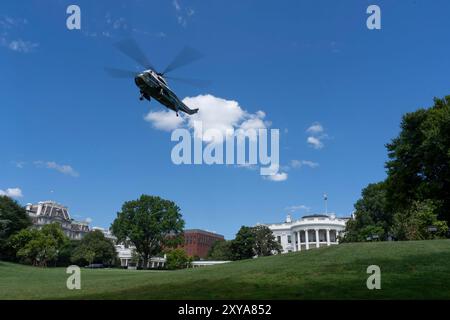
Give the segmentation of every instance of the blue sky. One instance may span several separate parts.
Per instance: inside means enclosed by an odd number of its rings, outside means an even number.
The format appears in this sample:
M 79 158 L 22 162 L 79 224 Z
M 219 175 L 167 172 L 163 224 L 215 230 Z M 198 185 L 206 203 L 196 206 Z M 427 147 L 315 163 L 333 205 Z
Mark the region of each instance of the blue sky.
M 200 228 L 218 232 L 231 239 L 241 225 L 281 221 L 292 208 L 294 217 L 324 211 L 323 192 L 329 195 L 329 211 L 348 216 L 364 185 L 384 179 L 385 144 L 398 133 L 401 114 L 431 105 L 433 97 L 449 94 L 450 46 L 448 20 L 450 5 L 447 1 L 248 1 L 171 1 L 2 1 L 0 5 L 0 133 L 2 137 L 2 151 L 0 155 L 0 191 L 12 193 L 21 204 L 51 199 L 67 205 L 75 219 L 92 219 L 91 225 L 108 227 L 123 203 L 145 193 L 173 200 L 180 206 L 188 228 Z M 136 64 L 113 48 L 113 43 L 131 35 L 138 41 L 156 66 L 162 69 L 185 44 L 202 52 L 206 58 L 176 71 L 173 75 L 213 80 L 209 88 L 197 89 L 176 82 L 170 85 L 181 98 L 205 95 L 236 102 L 247 118 L 263 113 L 267 127 L 280 129 L 280 158 L 286 178 L 282 182 L 263 179 L 257 171 L 229 166 L 176 166 L 171 162 L 170 153 L 173 146 L 169 132 L 155 128 L 156 123 L 144 119 L 151 112 L 163 112 L 163 108 L 155 102 L 140 102 L 134 81 L 110 79 L 102 69 L 106 66 L 134 69 Z M 81 6 L 82 30 L 70 31 L 65 28 L 66 8 L 70 3 Z M 368 30 L 366 9 L 369 4 L 379 4 L 382 14 L 382 30 Z M 323 146 L 319 148 L 306 141 L 311 136 L 318 137 Z M 316 133 L 307 130 L 315 124 Z

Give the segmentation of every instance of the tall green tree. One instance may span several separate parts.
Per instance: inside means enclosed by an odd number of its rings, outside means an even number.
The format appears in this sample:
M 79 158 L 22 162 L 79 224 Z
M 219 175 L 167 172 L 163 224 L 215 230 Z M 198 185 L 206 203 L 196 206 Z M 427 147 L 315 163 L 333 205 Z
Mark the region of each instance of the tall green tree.
M 254 236 L 254 245 L 253 249 L 254 253 L 258 256 L 267 256 L 271 255 L 275 252 L 280 253 L 282 248 L 280 244 L 276 240 L 272 231 L 266 226 L 260 225 L 252 228 Z
M 380 240 L 385 240 L 388 235 L 389 229 L 392 223 L 392 214 L 387 205 L 387 196 L 386 185 L 384 182 L 370 184 L 362 190 L 361 198 L 354 205 L 355 209 L 354 213 L 355 219 L 347 222 L 345 236 L 343 241 L 348 242 L 366 241 L 369 236 L 377 235 Z
M 281 246 L 275 239 L 271 230 L 266 226 L 259 225 L 254 227 L 242 226 L 236 235 L 235 239 L 231 241 L 229 246 L 231 253 L 232 260 L 237 260 L 253 258 L 255 256 L 265 256 L 270 255 L 274 252 L 281 252 Z
M 67 243 L 69 241 L 63 232 L 59 224 L 55 223 L 43 226 L 41 230 L 33 229 L 23 229 L 13 236 L 11 237 L 10 242 L 11 246 L 16 250 L 16 254 L 23 262 L 32 264 L 35 266 L 40 266 L 44 267 L 48 265 L 49 262 L 56 261 L 60 251 Z
M 409 209 L 414 201 L 432 200 L 436 207 L 439 219 L 450 222 L 450 95 L 442 99 L 435 99 L 432 108 L 418 110 L 404 115 L 401 124 L 401 133 L 387 145 L 389 160 L 386 165 L 388 175 L 387 182 L 387 197 L 389 205 L 395 212 Z
M 9 241 L 8 240 L 11 236 L 23 229 L 27 228 L 32 224 L 24 208 L 21 206 L 14 200 L 6 196 L 0 196 L 0 259 L 13 258 L 15 254 L 8 245 Z
M 243 226 L 239 229 L 234 240 L 232 241 L 231 248 L 233 255 L 233 260 L 249 259 L 255 256 L 254 248 L 255 244 L 255 235 L 251 227 Z
M 117 238 L 119 242 L 124 241 L 130 241 L 136 248 L 137 254 L 142 258 L 143 268 L 147 268 L 149 259 L 153 256 L 160 254 L 164 248 L 171 247 L 175 247 L 182 242 L 182 233 L 184 226 L 184 221 L 182 218 L 179 207 L 173 202 L 156 196 L 142 195 L 139 199 L 125 202 L 122 207 L 121 211 L 117 213 L 117 217 L 114 221 L 111 227 L 112 232 Z
M 112 241 L 106 238 L 102 232 L 98 230 L 96 230 L 88 233 L 80 240 L 77 246 L 74 250 L 71 259 L 72 262 L 79 264 L 85 264 L 100 263 L 106 265 L 113 265 L 116 261 L 117 257 L 117 253 L 114 245 Z

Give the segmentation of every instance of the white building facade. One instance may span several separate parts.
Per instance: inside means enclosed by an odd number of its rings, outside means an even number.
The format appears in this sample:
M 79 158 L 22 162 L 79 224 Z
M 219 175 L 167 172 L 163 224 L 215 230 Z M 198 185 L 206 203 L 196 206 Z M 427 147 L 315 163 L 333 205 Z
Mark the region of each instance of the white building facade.
M 117 254 L 120 261 L 120 266 L 124 268 L 134 268 L 137 266 L 133 262 L 133 252 L 136 248 L 132 245 L 128 245 L 121 243 L 117 244 L 117 238 L 112 234 L 110 230 L 98 227 L 93 227 L 92 230 L 95 231 L 97 230 L 102 232 L 104 234 L 105 238 L 109 239 L 114 243 Z M 164 268 L 166 261 L 165 255 L 164 257 L 152 257 L 148 263 L 148 268 Z
M 333 214 L 316 214 L 305 216 L 297 220 L 292 220 L 291 216 L 288 215 L 285 222 L 272 224 L 263 224 L 273 231 L 275 239 L 282 245 L 282 253 L 306 250 L 327 246 L 334 245 L 339 243 L 339 236 L 343 234 L 347 221 L 351 218 L 338 218 Z
M 26 211 L 30 218 L 35 228 L 39 229 L 48 224 L 54 223 L 58 223 L 61 227 L 66 236 L 73 240 L 80 240 L 85 234 L 89 232 L 89 226 L 88 222 L 76 221 L 71 218 L 67 207 L 52 201 L 42 201 L 35 204 L 30 203 L 26 205 Z

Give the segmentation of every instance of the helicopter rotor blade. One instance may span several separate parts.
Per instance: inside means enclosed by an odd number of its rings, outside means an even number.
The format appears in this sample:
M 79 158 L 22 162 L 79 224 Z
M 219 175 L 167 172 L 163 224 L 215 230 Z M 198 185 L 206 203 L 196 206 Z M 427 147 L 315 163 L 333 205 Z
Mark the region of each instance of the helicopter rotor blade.
M 115 44 L 116 48 L 139 64 L 146 69 L 150 69 L 155 70 L 155 69 L 150 62 L 147 57 L 133 38 L 127 38 Z
M 197 88 L 203 88 L 208 87 L 211 83 L 211 81 L 207 80 L 200 79 L 182 78 L 179 77 L 165 76 L 165 78 L 171 80 L 186 84 Z
M 105 68 L 106 73 L 108 73 L 111 77 L 116 78 L 133 78 L 139 73 L 131 70 L 129 70 L 121 69 L 105 67 L 104 70 Z
M 162 73 L 164 75 L 172 71 L 181 67 L 189 64 L 200 59 L 204 56 L 194 49 L 186 46 L 177 54 L 170 64 L 166 67 Z

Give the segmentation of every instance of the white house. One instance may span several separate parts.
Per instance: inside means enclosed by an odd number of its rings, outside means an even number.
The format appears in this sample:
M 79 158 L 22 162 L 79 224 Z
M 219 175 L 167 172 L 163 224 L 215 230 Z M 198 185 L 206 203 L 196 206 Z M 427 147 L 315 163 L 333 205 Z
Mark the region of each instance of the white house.
M 282 245 L 282 253 L 305 250 L 308 250 L 312 248 L 318 248 L 321 246 L 327 246 L 334 245 L 339 243 L 339 235 L 343 233 L 347 222 L 351 218 L 338 218 L 333 214 L 311 214 L 303 217 L 297 220 L 293 220 L 289 214 L 284 223 L 262 224 L 271 229 L 276 239 Z

